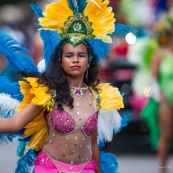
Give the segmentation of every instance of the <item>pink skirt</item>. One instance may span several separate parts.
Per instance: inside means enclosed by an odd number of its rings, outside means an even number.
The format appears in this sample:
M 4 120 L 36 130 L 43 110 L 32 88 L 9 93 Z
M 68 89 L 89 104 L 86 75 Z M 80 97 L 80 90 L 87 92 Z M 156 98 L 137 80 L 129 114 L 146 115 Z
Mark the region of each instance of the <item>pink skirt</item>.
M 34 173 L 60 173 L 62 170 L 62 172 L 73 173 L 95 173 L 95 170 L 97 170 L 97 166 L 94 160 L 94 159 L 91 158 L 88 162 L 80 164 L 74 165 L 76 164 L 69 164 L 58 161 L 49 157 L 45 152 L 41 151 L 37 157 L 35 163 L 35 168 Z

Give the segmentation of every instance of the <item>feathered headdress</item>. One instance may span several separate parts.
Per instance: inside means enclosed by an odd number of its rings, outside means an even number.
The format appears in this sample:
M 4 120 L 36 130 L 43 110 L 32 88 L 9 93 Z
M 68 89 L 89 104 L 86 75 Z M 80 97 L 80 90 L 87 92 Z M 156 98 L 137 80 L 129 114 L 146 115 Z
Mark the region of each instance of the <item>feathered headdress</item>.
M 57 39 L 67 38 L 74 46 L 78 44 L 83 40 L 88 40 L 90 43 L 97 57 L 98 62 L 99 61 L 106 56 L 109 52 L 109 47 L 112 42 L 112 37 L 125 37 L 126 34 L 130 32 L 135 33 L 136 29 L 128 25 L 120 24 L 119 23 L 115 24 L 116 19 L 114 18 L 114 14 L 111 7 L 108 7 L 110 1 L 106 0 L 102 1 L 103 0 L 58 0 L 57 2 L 53 2 L 47 5 L 43 12 L 43 16 L 39 16 L 39 23 L 41 27 L 40 30 L 46 30 L 57 31 Z

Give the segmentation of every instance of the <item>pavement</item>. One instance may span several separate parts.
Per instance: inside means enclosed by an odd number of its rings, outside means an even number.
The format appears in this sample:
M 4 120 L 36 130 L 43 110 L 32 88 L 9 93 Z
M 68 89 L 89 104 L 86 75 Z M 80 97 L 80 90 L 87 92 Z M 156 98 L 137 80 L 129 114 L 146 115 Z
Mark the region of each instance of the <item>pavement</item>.
M 126 148 L 127 148 L 124 153 L 122 148 L 120 151 L 120 146 L 119 147 L 115 145 L 114 140 L 112 144 L 111 142 L 106 148 L 106 150 L 115 153 L 118 161 L 119 163 L 119 173 L 158 173 L 162 169 L 159 166 L 158 161 L 155 154 L 149 151 L 149 148 L 145 149 L 147 148 L 141 147 L 144 149 L 140 149 L 139 145 L 137 148 L 137 146 L 133 148 L 128 144 L 127 144 L 123 146 L 122 144 L 121 147 Z M 0 142 L 0 173 L 14 173 L 14 171 L 18 158 L 16 154 L 16 149 L 17 143 L 15 140 L 15 142 L 8 144 L 7 144 Z M 171 156 L 169 162 L 167 166 L 168 173 L 172 173 L 173 171 L 173 156 Z M 136 148 L 136 151 L 134 151 L 134 148 Z

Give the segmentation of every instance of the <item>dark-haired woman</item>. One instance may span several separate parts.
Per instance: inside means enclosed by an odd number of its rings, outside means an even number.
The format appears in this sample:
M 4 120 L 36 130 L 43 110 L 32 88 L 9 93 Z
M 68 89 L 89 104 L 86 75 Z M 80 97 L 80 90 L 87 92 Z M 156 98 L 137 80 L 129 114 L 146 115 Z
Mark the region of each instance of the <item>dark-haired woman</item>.
M 25 128 L 23 138 L 27 138 L 30 137 L 30 142 L 28 143 L 28 147 L 36 150 L 38 153 L 35 163 L 35 173 L 59 173 L 63 172 L 80 173 L 100 173 L 99 151 L 97 143 L 97 135 L 100 136 L 99 140 L 106 138 L 109 142 L 112 137 L 112 132 L 118 129 L 121 119 L 116 110 L 123 107 L 122 98 L 117 88 L 114 88 L 108 84 L 99 84 L 99 81 L 97 77 L 98 69 L 96 58 L 88 42 L 83 40 L 79 45 L 74 46 L 65 39 L 64 38 L 56 48 L 51 60 L 49 67 L 39 77 L 29 77 L 20 82 L 21 91 L 25 97 L 18 108 L 19 113 L 10 119 L 0 119 L 0 133 L 5 132 L 15 132 Z

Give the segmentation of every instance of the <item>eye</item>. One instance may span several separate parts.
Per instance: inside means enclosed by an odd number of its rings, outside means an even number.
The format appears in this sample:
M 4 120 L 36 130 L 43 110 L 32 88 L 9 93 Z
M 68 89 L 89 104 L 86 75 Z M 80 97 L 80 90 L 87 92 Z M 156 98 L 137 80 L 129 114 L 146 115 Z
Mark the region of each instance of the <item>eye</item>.
M 86 54 L 85 53 L 81 53 L 80 52 L 79 57 L 86 57 Z
M 74 55 L 71 54 L 66 54 L 65 57 L 70 58 Z

